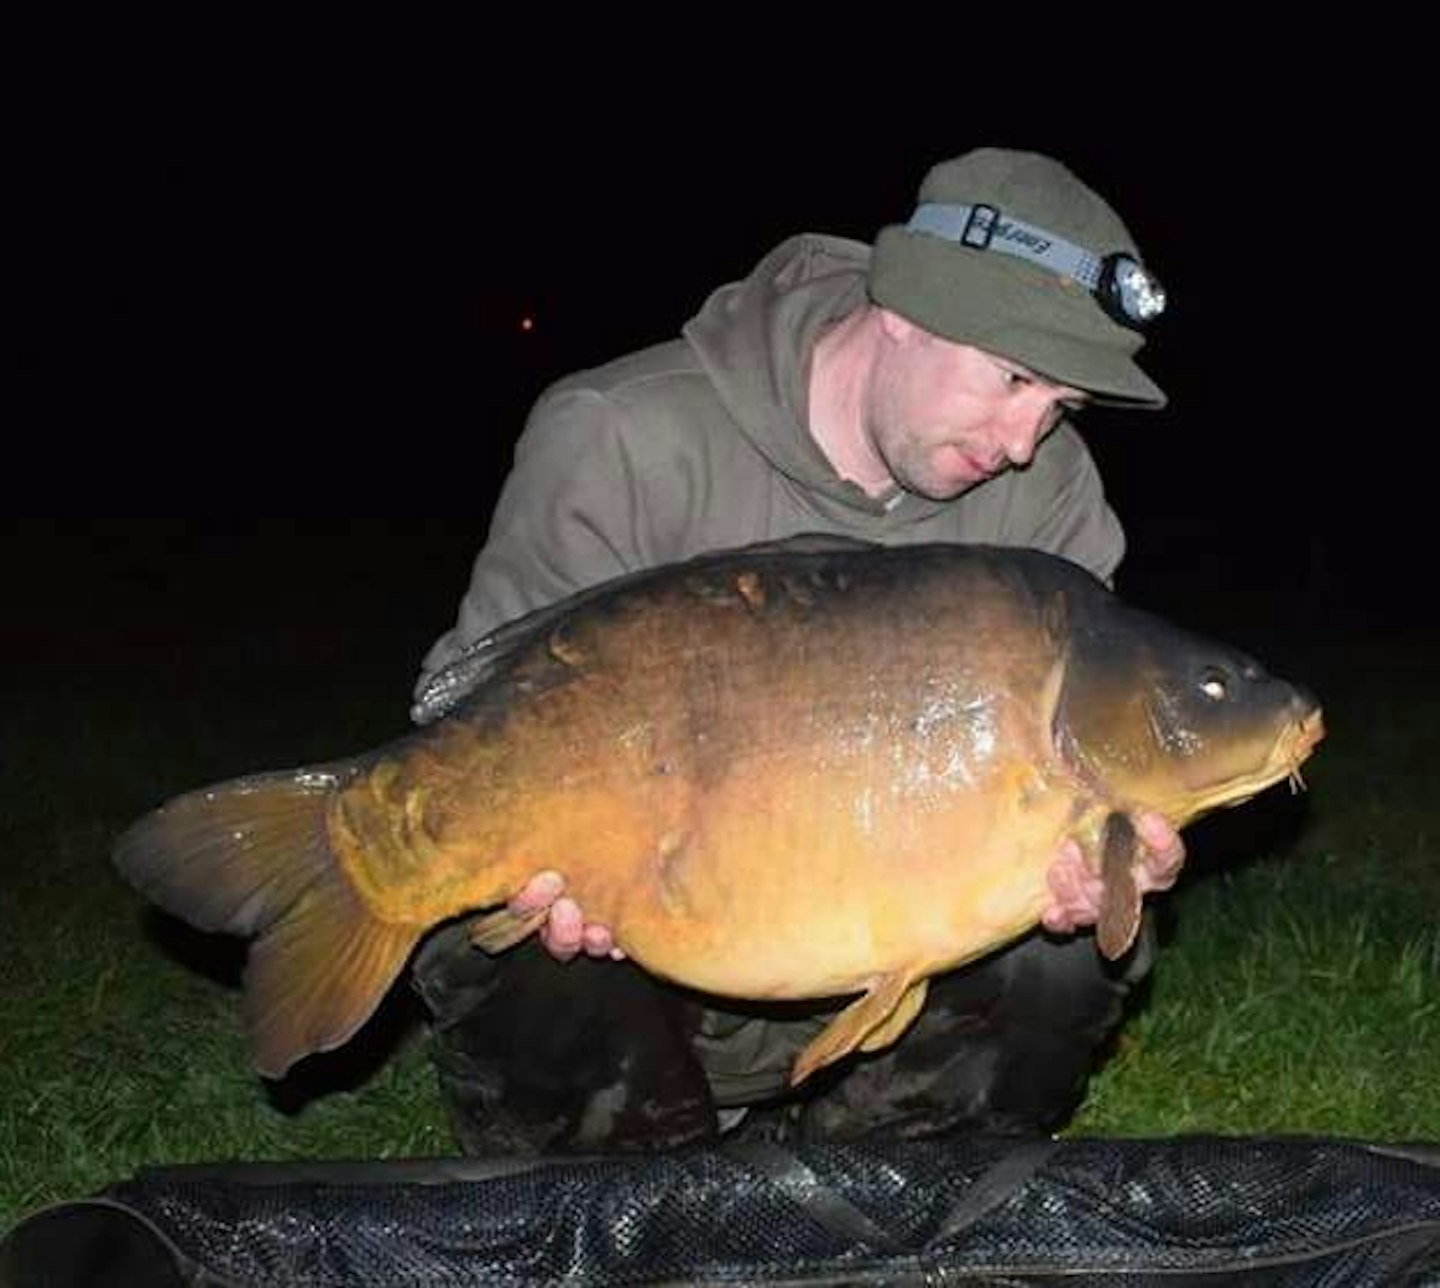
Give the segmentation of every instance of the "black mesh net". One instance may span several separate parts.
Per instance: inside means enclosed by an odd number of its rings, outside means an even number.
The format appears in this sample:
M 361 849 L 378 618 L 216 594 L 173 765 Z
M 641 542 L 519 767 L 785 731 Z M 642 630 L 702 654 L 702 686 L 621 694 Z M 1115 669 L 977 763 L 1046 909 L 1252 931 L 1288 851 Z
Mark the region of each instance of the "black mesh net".
M 1375 1147 L 1349 1142 L 1196 1137 L 1161 1141 L 1019 1141 L 1004 1139 L 822 1146 L 727 1145 L 640 1157 L 520 1162 L 176 1168 L 143 1173 L 101 1195 L 104 1210 L 166 1246 L 188 1282 L 327 1285 L 933 1284 L 1149 1284 L 1440 1285 L 1440 1149 Z M 41 1242 L 74 1259 L 83 1240 L 58 1230 L 65 1209 L 52 1209 L 16 1230 L 6 1253 L 8 1267 L 36 1265 Z M 49 1278 L 13 1282 L 78 1283 L 52 1261 Z

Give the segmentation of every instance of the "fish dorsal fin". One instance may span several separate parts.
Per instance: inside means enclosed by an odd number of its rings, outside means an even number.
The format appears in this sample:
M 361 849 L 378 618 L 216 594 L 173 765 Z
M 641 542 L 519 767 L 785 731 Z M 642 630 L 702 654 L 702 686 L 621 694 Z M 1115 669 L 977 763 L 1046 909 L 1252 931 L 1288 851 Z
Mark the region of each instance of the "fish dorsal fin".
M 505 662 L 537 636 L 573 611 L 579 601 L 593 597 L 599 590 L 598 586 L 594 592 L 583 592 L 540 608 L 513 620 L 465 646 L 457 658 L 430 678 L 419 693 L 410 711 L 411 720 L 418 725 L 430 724 L 451 712 L 461 701 L 488 681 Z
M 427 681 L 411 707 L 410 716 L 415 724 L 427 725 L 453 711 L 465 698 L 486 683 L 518 651 L 590 602 L 679 569 L 692 574 L 731 562 L 764 557 L 856 553 L 881 548 L 879 543 L 825 533 L 806 533 L 700 555 L 680 565 L 644 569 L 612 578 L 511 620 L 464 647 L 459 656 Z

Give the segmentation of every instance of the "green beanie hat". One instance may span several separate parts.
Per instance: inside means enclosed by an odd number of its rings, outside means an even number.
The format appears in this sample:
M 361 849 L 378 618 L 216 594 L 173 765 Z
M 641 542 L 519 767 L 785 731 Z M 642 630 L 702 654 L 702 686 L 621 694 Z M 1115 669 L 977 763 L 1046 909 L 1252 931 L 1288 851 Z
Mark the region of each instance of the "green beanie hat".
M 1165 394 L 1132 360 L 1145 341 L 1139 330 L 1112 319 L 1092 288 L 1103 258 L 1119 251 L 1140 262 L 1134 241 L 1112 208 L 1062 164 L 1039 154 L 984 147 L 932 167 L 919 190 L 920 208 L 909 225 L 891 225 L 879 232 L 869 267 L 870 298 L 935 334 L 1008 358 L 1048 379 L 1089 392 L 1100 401 L 1153 408 L 1165 405 Z M 1154 291 L 1146 298 L 1147 316 L 1163 309 L 1163 297 Z M 1038 248 L 1045 254 L 1025 259 L 999 248 Z M 1078 256 L 1080 280 L 1068 272 L 1070 252 L 1089 252 Z M 979 225 L 968 215 L 980 206 Z

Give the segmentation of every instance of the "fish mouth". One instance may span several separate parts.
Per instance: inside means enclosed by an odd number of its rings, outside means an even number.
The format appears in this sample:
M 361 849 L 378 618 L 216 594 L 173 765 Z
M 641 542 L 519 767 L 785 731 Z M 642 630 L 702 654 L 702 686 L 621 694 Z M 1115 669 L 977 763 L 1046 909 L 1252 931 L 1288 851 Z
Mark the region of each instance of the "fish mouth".
M 1278 782 L 1288 780 L 1293 794 L 1307 789 L 1300 768 L 1326 734 L 1321 708 L 1313 707 L 1289 724 L 1276 739 L 1266 760 L 1253 774 L 1231 780 L 1224 786 L 1198 799 L 1192 806 L 1196 815 L 1246 800 Z
M 1283 765 L 1293 792 L 1304 791 L 1305 784 L 1300 772 L 1300 767 L 1309 757 L 1325 735 L 1322 710 L 1317 707 L 1309 712 L 1278 741 L 1276 751 L 1272 759 Z

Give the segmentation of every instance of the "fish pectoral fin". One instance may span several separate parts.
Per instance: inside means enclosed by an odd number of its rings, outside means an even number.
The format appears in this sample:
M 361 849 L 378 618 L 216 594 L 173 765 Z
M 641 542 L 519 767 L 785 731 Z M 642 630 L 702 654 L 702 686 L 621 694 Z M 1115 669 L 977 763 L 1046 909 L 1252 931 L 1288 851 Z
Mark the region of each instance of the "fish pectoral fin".
M 925 1000 L 928 984 L 926 980 L 915 981 L 910 973 L 894 972 L 880 977 L 867 992 L 843 1010 L 797 1057 L 791 1071 L 790 1085 L 797 1085 L 819 1069 L 856 1050 L 874 1050 L 893 1042 L 917 1016 Z
M 1096 929 L 1097 946 L 1106 959 L 1116 960 L 1127 952 L 1135 940 L 1140 927 L 1142 897 L 1135 878 L 1135 867 L 1143 857 L 1143 845 L 1127 815 L 1113 811 L 1107 817 L 1103 832 L 1100 871 L 1104 889 Z
M 522 941 L 541 927 L 549 916 L 549 908 L 543 908 L 529 914 L 518 914 L 507 907 L 475 917 L 469 924 L 468 932 L 471 943 L 493 955 L 503 952 Z

